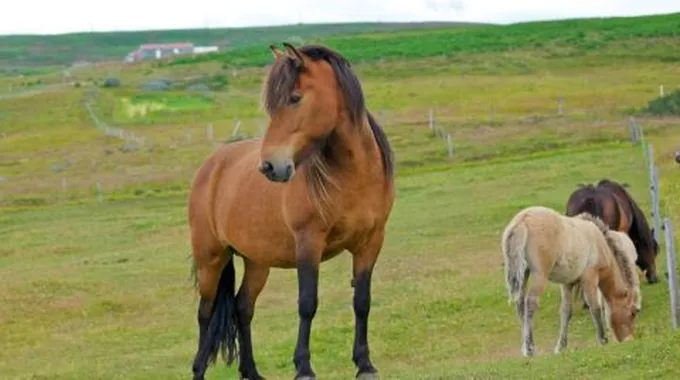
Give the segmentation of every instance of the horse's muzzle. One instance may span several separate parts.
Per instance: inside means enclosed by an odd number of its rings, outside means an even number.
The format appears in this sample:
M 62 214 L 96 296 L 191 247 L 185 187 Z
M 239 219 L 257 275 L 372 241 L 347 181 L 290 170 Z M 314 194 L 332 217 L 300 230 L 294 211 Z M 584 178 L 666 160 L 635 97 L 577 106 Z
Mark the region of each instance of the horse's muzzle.
M 258 170 L 267 177 L 270 181 L 277 182 L 286 182 L 293 178 L 295 171 L 294 165 L 292 160 L 284 160 L 280 161 L 276 160 L 262 160 L 259 166 Z
M 649 284 L 653 284 L 658 282 L 658 278 L 656 274 L 651 274 L 647 273 L 646 277 Z

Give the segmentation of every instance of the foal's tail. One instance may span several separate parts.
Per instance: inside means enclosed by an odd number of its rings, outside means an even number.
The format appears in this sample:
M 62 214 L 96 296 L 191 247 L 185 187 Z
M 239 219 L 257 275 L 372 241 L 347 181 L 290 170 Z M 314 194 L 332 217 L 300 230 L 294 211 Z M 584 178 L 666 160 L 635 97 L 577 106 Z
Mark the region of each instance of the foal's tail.
M 528 231 L 526 225 L 521 220 L 504 231 L 502 246 L 504 260 L 506 288 L 507 288 L 510 302 L 518 302 L 523 289 L 525 286 L 526 275 L 529 268 L 526 258 L 526 254 Z

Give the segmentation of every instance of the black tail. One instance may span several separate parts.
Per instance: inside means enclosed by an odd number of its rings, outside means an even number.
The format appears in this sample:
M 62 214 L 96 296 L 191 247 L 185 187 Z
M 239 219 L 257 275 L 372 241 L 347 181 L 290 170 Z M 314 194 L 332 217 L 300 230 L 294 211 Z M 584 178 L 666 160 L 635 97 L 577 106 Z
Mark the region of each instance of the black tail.
M 197 356 L 197 361 L 210 364 L 214 363 L 219 351 L 229 366 L 234 361 L 236 351 L 237 323 L 235 288 L 235 271 L 233 258 L 231 258 L 223 270 L 219 282 L 207 330 Z

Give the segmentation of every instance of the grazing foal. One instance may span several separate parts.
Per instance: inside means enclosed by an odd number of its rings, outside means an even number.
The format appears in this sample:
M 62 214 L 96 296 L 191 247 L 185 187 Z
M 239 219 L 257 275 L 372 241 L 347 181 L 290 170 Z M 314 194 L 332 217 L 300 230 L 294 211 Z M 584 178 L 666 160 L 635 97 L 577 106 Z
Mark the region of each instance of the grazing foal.
M 511 301 L 515 303 L 522 328 L 522 351 L 525 356 L 533 356 L 535 351 L 532 330 L 533 318 L 539 299 L 549 282 L 561 283 L 561 322 L 559 339 L 555 348 L 555 354 L 567 347 L 567 331 L 572 312 L 572 294 L 575 288 L 581 288 L 587 300 L 600 344 L 608 342 L 603 322 L 603 307 L 598 298 L 598 286 L 610 311 L 610 324 L 618 341 L 633 339 L 636 312 L 631 272 L 627 257 L 608 234 L 608 228 L 602 221 L 586 213 L 571 217 L 565 216 L 550 208 L 539 206 L 532 206 L 521 211 L 513 217 L 503 232 L 501 244 L 504 260 L 505 282 Z M 534 284 L 527 294 L 527 283 L 530 275 L 534 276 Z

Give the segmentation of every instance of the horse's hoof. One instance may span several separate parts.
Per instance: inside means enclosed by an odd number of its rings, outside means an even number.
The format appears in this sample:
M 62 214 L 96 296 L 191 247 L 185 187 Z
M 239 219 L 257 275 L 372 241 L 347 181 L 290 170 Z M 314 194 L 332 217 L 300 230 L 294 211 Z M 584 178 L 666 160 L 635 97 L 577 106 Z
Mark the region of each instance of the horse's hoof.
M 358 380 L 379 380 L 379 376 L 377 372 L 365 372 L 357 375 L 356 378 Z
M 299 376 L 301 377 L 296 377 L 295 380 L 316 380 L 316 377 L 314 376 Z

